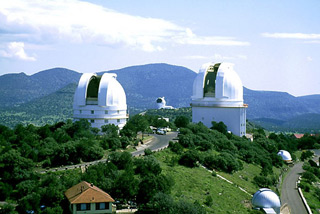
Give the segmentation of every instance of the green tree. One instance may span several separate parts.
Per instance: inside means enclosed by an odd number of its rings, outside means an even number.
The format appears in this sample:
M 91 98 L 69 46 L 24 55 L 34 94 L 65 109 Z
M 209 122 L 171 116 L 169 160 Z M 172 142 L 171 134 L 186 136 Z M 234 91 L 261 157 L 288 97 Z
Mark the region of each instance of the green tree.
M 213 129 L 218 131 L 223 134 L 227 134 L 227 126 L 221 121 L 217 123 L 218 122 L 212 121 L 212 125 L 211 129 Z
M 184 128 L 188 126 L 189 122 L 190 122 L 188 117 L 184 116 L 177 116 L 174 122 L 174 124 L 177 125 L 175 126 L 179 128 L 183 127 Z

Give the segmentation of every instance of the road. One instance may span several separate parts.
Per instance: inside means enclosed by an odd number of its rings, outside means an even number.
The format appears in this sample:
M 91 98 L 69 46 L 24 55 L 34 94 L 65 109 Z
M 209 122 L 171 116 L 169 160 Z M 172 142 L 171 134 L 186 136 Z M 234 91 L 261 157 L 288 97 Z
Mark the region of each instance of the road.
M 303 171 L 302 167 L 303 163 L 299 162 L 294 165 L 290 170 L 286 176 L 283 182 L 281 192 L 281 200 L 282 204 L 288 203 L 287 204 L 289 205 L 291 212 L 291 214 L 308 214 L 296 187 L 296 183 L 300 175 Z
M 170 141 L 177 137 L 177 132 L 169 132 L 165 135 L 161 135 L 153 134 L 151 135 L 155 138 L 153 138 L 152 142 L 148 143 L 148 145 L 140 147 L 137 151 L 130 153 L 134 156 L 137 156 L 143 154 L 144 154 L 144 150 L 147 148 L 152 149 L 150 150 L 155 151 L 157 150 L 165 147 L 168 146 L 169 142 Z
M 173 140 L 176 136 L 177 138 L 177 132 L 170 132 L 166 134 L 168 135 L 162 135 L 152 134 L 153 138 L 151 142 L 145 145 L 138 147 L 137 151 L 132 152 L 130 153 L 134 156 L 138 156 L 144 154 L 144 150 L 148 148 L 152 150 L 153 151 L 155 151 L 159 149 L 164 148 L 168 146 L 170 140 Z M 100 163 L 104 163 L 108 161 L 107 159 L 100 159 L 102 160 L 97 160 L 95 161 L 72 165 L 59 167 L 60 168 L 53 168 L 42 171 L 39 172 L 42 173 L 46 173 L 52 171 L 50 172 L 60 171 L 78 168 L 85 167 L 86 167 Z
M 286 176 L 283 182 L 281 192 L 281 200 L 282 204 L 283 204 L 287 203 L 289 206 L 291 210 L 291 214 L 306 214 L 308 213 L 304 205 L 296 187 L 296 183 L 300 175 L 303 171 L 302 167 L 304 163 L 300 162 L 293 166 Z M 320 155 L 320 150 L 313 150 L 316 156 L 312 159 L 317 162 Z

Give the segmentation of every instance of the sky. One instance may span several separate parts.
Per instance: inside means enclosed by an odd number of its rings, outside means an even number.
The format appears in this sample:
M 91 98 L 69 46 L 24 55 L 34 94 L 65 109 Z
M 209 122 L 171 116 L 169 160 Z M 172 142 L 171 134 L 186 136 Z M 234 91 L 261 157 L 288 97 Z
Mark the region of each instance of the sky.
M 245 87 L 255 90 L 283 91 L 298 96 L 320 93 L 320 0 L 270 0 L 266 1 L 250 0 L 141 0 L 12 0 L 0 0 L 0 75 L 23 72 L 30 75 L 40 71 L 56 67 L 63 67 L 83 73 L 104 71 L 136 65 L 155 63 L 165 63 L 182 66 L 197 72 L 202 64 L 209 62 L 232 62 Z

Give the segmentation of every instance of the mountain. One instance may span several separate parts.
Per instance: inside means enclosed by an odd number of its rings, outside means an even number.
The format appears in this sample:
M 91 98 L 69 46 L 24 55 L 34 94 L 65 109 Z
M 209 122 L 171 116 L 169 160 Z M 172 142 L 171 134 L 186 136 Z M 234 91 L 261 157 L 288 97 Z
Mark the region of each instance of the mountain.
M 0 107 L 9 107 L 27 102 L 37 98 L 42 97 L 49 94 L 54 92 L 62 88 L 71 83 L 77 83 L 81 75 L 80 73 L 68 69 L 62 68 L 55 68 L 47 70 L 41 71 L 33 75 L 29 76 L 24 73 L 12 74 L 8 74 L 0 76 Z
M 6 110 L 0 111 L 0 124 L 3 124 L 7 126 L 14 127 L 17 123 L 28 124 L 43 125 L 47 123 L 51 124 L 55 123 L 59 121 L 65 121 L 72 118 L 73 109 L 72 109 L 74 93 L 77 86 L 77 83 L 71 83 L 63 88 L 55 92 L 40 98 L 35 99 L 27 103 L 24 103 L 19 106 L 15 107 L 6 108 Z
M 189 106 L 191 99 L 193 81 L 196 76 L 196 73 L 189 69 L 181 66 L 177 66 L 161 63 L 159 64 L 151 64 L 127 67 L 122 69 L 107 71 L 108 73 L 117 73 L 117 79 L 122 85 L 126 93 L 128 106 L 134 106 L 132 107 L 143 109 L 156 108 L 156 104 L 155 100 L 159 97 L 165 97 L 167 104 L 176 107 L 182 107 Z
M 55 122 L 58 120 L 64 120 L 72 117 L 72 108 L 73 96 L 76 86 L 81 74 L 67 69 L 56 68 L 40 72 L 31 76 L 28 76 L 22 73 L 18 74 L 11 74 L 0 76 L 0 106 L 3 110 L 0 113 L 0 123 L 14 125 L 19 122 L 28 123 L 42 124 L 46 122 Z M 190 103 L 191 99 L 194 78 L 196 77 L 196 73 L 185 67 L 163 64 L 149 64 L 145 65 L 127 67 L 122 69 L 102 72 L 111 72 L 117 74 L 117 78 L 125 90 L 130 114 L 134 114 L 152 108 L 156 108 L 155 98 L 165 96 L 167 104 L 176 107 L 188 107 Z M 258 124 L 271 130 L 304 130 L 302 131 L 320 130 L 320 95 L 313 95 L 297 97 L 291 95 L 285 92 L 263 91 L 255 91 L 244 87 L 244 100 L 249 106 L 247 110 L 247 118 Z M 11 107 L 16 104 L 18 107 Z

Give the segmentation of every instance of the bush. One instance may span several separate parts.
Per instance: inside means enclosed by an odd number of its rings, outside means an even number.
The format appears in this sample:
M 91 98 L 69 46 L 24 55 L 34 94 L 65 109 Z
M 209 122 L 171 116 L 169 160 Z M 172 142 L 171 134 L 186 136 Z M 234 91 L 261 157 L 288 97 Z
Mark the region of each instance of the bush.
M 253 180 L 255 181 L 253 182 L 261 188 L 264 187 L 266 188 L 271 186 L 272 184 L 272 180 L 269 178 L 265 176 L 257 175 L 259 176 L 255 176 Z
M 312 183 L 310 182 L 315 182 L 316 180 L 316 176 L 312 173 L 308 171 L 306 171 L 302 173 L 302 179 L 303 177 L 306 181 Z
M 199 161 L 200 157 L 197 151 L 193 150 L 190 150 L 188 151 L 181 156 L 179 160 L 179 164 L 182 165 L 189 167 L 193 167 L 197 166 L 197 161 Z
M 145 156 L 152 155 L 152 153 L 153 153 L 151 149 L 148 148 L 144 150 L 144 154 L 147 155 Z
M 307 151 L 303 151 L 301 155 L 301 160 L 303 161 L 308 159 L 312 157 L 313 156 L 313 152 L 308 150 Z
M 169 147 L 171 150 L 172 151 L 176 153 L 177 154 L 181 154 L 183 150 L 183 148 L 180 143 L 175 143 L 171 141 L 169 143 Z

